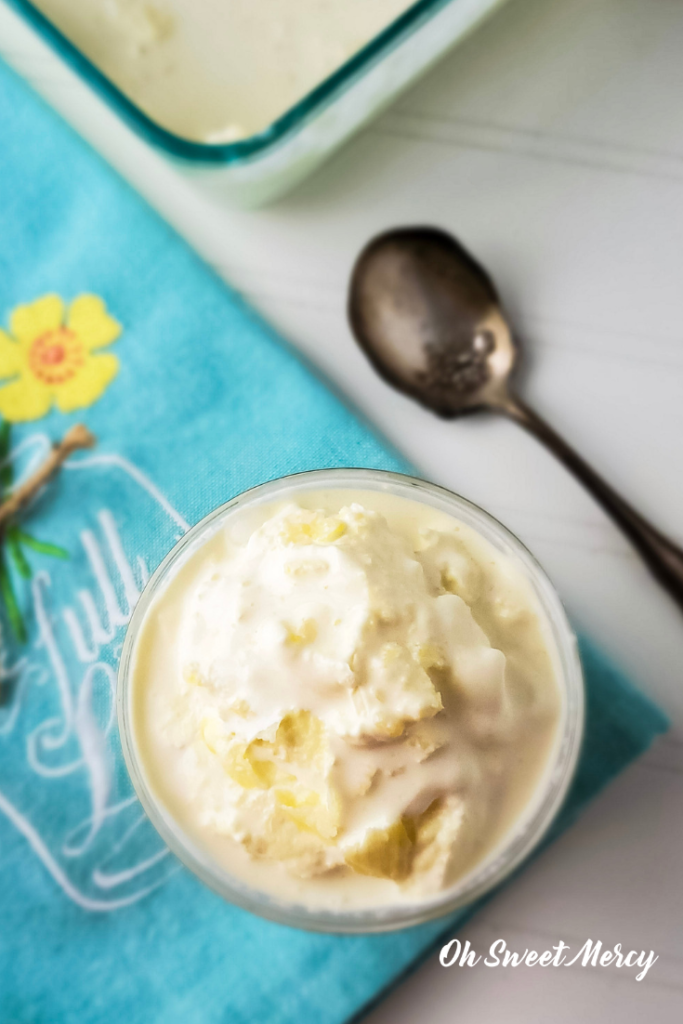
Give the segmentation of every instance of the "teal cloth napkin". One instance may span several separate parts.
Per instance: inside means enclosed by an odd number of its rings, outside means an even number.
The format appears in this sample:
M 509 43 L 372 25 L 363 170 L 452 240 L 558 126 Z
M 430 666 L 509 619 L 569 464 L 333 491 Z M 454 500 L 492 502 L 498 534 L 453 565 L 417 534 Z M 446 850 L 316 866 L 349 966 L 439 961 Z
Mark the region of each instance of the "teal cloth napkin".
M 414 929 L 375 937 L 320 936 L 272 925 L 224 903 L 174 862 L 142 814 L 123 766 L 114 718 L 115 669 L 127 620 L 147 576 L 187 526 L 239 491 L 272 477 L 317 467 L 359 466 L 405 470 L 406 464 L 354 416 L 122 181 L 11 73 L 0 65 L 0 486 L 5 494 L 76 420 L 83 420 L 99 438 L 96 450 L 77 454 L 34 506 L 20 528 L 8 531 L 0 560 L 1 669 L 0 726 L 0 1020 L 5 1024 L 86 1024 L 124 1020 L 129 1024 L 240 1024 L 244 1022 L 340 1024 L 360 1013 L 476 909 Z M 578 775 L 553 835 L 565 828 L 593 796 L 666 727 L 666 718 L 588 643 L 582 647 L 588 690 L 588 729 Z

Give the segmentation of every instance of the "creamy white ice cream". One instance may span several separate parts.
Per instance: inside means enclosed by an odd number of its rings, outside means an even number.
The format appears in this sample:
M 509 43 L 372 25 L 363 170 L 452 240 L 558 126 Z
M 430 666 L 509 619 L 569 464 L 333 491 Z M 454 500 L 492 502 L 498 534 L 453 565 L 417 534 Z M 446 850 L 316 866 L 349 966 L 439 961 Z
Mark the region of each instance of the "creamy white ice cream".
M 493 847 L 522 811 L 542 776 L 555 736 L 560 704 L 553 647 L 544 617 L 524 571 L 469 528 L 429 506 L 378 493 L 330 491 L 297 495 L 297 500 L 236 517 L 194 555 L 151 606 L 137 644 L 133 680 L 135 735 L 150 784 L 182 826 L 234 875 L 286 899 L 343 907 L 419 899 L 447 887 Z
M 413 4 L 414 0 L 87 0 L 34 0 L 35 5 L 136 104 L 160 125 L 185 138 L 209 142 L 232 142 L 263 130 L 320 83 Z

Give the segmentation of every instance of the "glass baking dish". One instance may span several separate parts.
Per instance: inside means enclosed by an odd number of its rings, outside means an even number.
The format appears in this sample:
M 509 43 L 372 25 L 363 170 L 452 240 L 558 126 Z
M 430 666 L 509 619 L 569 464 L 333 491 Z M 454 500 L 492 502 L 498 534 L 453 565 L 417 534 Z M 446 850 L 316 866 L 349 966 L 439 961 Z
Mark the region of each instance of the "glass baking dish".
M 192 141 L 173 134 L 149 117 L 125 95 L 28 0 L 4 0 L 22 15 L 137 133 L 168 156 L 210 176 L 220 175 L 222 189 L 241 206 L 257 206 L 280 196 L 311 173 L 330 154 L 505 0 L 419 0 L 329 77 L 264 130 L 240 141 L 212 144 Z

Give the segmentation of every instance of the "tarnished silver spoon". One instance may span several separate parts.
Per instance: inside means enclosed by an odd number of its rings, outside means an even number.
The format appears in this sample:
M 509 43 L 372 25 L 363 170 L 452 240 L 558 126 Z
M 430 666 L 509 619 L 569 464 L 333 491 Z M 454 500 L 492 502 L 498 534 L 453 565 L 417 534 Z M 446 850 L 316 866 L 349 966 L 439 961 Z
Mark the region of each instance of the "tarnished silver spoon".
M 484 409 L 507 415 L 531 432 L 572 471 L 628 536 L 656 577 L 683 609 L 683 551 L 619 496 L 552 428 L 514 394 L 509 383 L 519 359 L 519 350 L 493 283 L 483 268 L 449 235 L 433 228 L 405 228 L 388 232 L 372 240 L 357 260 L 350 283 L 349 318 L 355 337 L 377 371 L 389 383 L 444 418 L 452 418 Z

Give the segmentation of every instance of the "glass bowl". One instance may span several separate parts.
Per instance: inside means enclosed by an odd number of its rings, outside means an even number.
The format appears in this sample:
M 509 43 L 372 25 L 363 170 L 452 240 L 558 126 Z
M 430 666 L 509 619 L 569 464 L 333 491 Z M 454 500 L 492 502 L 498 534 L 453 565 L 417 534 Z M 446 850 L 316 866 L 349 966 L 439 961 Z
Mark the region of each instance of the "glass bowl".
M 535 558 L 512 533 L 482 509 L 452 492 L 419 479 L 385 471 L 356 469 L 332 469 L 303 473 L 274 480 L 247 491 L 216 509 L 190 530 L 170 552 L 149 581 L 132 616 L 124 642 L 118 677 L 117 710 L 123 752 L 133 784 L 145 811 L 168 846 L 192 872 L 229 902 L 269 919 L 308 930 L 343 933 L 365 933 L 392 930 L 428 921 L 474 901 L 495 887 L 537 847 L 557 814 L 573 776 L 583 735 L 584 687 L 577 643 L 557 593 Z M 331 910 L 283 902 L 266 893 L 252 889 L 215 862 L 206 851 L 186 834 L 150 787 L 136 744 L 132 717 L 131 680 L 138 636 L 151 602 L 190 557 L 236 513 L 257 505 L 295 497 L 303 491 L 344 489 L 382 492 L 422 503 L 453 516 L 480 533 L 498 550 L 523 567 L 547 620 L 550 640 L 555 644 L 557 678 L 561 696 L 561 709 L 554 747 L 545 770 L 526 809 L 491 852 L 448 889 L 419 902 L 384 905 L 367 909 Z
M 172 133 L 152 118 L 115 86 L 30 0 L 5 0 L 54 48 L 135 132 L 175 160 L 219 185 L 222 193 L 241 206 L 259 206 L 284 193 L 311 173 L 329 155 L 479 23 L 506 0 L 419 0 L 320 84 L 263 131 L 237 142 L 213 144 L 192 141 Z

